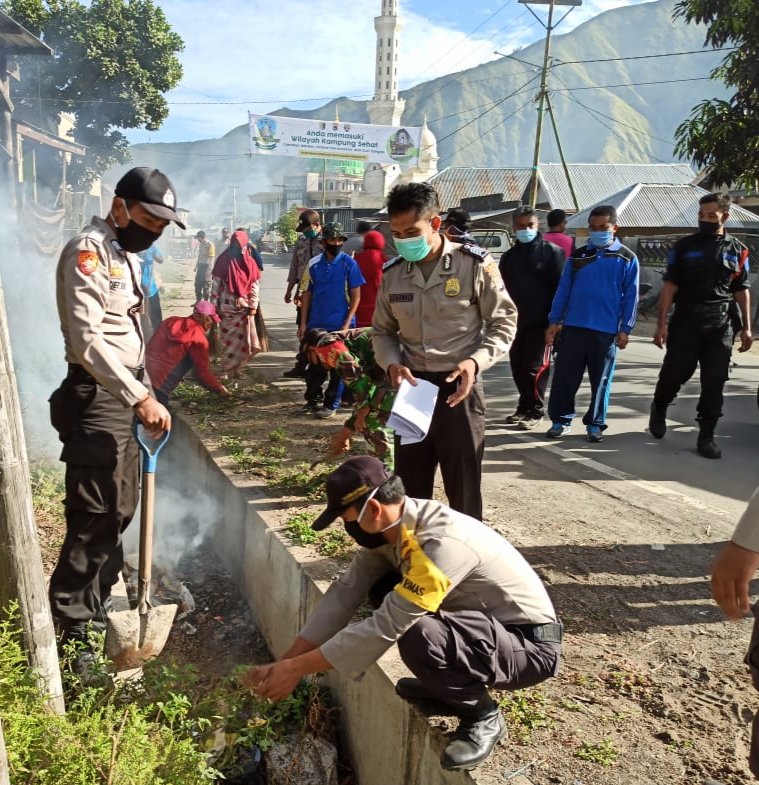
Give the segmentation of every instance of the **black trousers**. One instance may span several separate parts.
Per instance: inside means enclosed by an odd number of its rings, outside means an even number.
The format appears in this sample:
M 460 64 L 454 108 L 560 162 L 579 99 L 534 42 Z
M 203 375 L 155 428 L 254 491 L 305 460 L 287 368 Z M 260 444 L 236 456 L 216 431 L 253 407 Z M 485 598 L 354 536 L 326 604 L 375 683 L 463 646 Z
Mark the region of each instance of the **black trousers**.
M 320 365 L 309 364 L 305 371 L 306 391 L 304 395 L 306 401 L 315 404 L 323 403 L 326 409 L 334 409 L 339 406 L 344 385 L 338 372 L 334 369 L 327 369 Z M 322 391 L 323 383 L 328 379 L 326 391 Z
M 484 389 L 480 381 L 475 382 L 469 397 L 455 407 L 450 407 L 446 402 L 447 397 L 457 389 L 457 382 L 447 383 L 443 380 L 449 373 L 429 373 L 412 371 L 415 377 L 427 379 L 440 387 L 428 435 L 421 443 L 401 445 L 397 436 L 395 446 L 395 471 L 403 481 L 407 494 L 412 497 L 428 499 L 432 498 L 436 468 L 440 466 L 445 491 L 452 508 L 477 519 L 482 520 L 481 468 L 484 451 L 485 421 Z
M 759 691 L 759 604 L 755 604 L 752 609 L 754 617 L 754 623 L 752 635 L 745 661 L 748 664 L 754 688 Z M 759 712 L 757 712 L 753 718 L 751 742 L 749 756 L 749 767 L 755 778 L 759 780 Z
M 675 315 L 670 319 L 666 352 L 654 394 L 654 403 L 662 409 L 672 402 L 681 388 L 693 375 L 698 364 L 700 368 L 701 391 L 697 407 L 698 422 L 712 429 L 722 414 L 724 384 L 728 378 L 732 343 L 732 329 L 727 319 L 722 323 L 712 323 L 702 318 Z
M 557 673 L 560 659 L 560 643 L 532 642 L 519 627 L 505 627 L 491 616 L 476 610 L 465 610 L 450 612 L 440 610 L 434 614 L 424 616 L 407 631 L 398 642 L 399 651 L 405 664 L 436 698 L 449 705 L 461 716 L 471 715 L 489 687 L 500 689 L 516 690 L 534 686 Z
M 51 421 L 63 443 L 61 458 L 66 464 L 65 487 L 66 533 L 58 561 L 50 581 L 49 594 L 53 616 L 64 624 L 102 618 L 101 604 L 108 597 L 123 565 L 122 534 L 133 517 L 139 499 L 139 449 L 132 433 L 133 412 L 98 384 L 81 368 L 72 365 L 74 369 L 50 398 Z
M 519 394 L 517 412 L 539 418 L 543 417 L 545 395 L 551 367 L 543 368 L 545 349 L 544 326 L 536 325 L 517 329 L 516 335 L 509 352 L 512 375 Z

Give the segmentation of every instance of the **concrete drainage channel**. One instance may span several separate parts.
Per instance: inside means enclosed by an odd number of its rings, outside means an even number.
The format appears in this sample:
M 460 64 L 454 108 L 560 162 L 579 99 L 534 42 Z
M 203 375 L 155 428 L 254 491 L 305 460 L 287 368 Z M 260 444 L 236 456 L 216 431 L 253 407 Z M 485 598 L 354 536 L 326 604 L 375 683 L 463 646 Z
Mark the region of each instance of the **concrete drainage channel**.
M 309 556 L 301 549 L 291 546 L 268 519 L 267 513 L 275 504 L 264 486 L 223 469 L 192 428 L 180 417 L 175 417 L 172 433 L 173 451 L 182 456 L 183 478 L 215 503 L 217 520 L 211 535 L 217 552 L 249 603 L 258 626 L 272 652 L 277 655 L 289 646 L 304 620 L 328 587 L 328 581 L 314 579 L 309 573 Z M 327 683 L 340 710 L 340 732 L 359 785 L 484 785 L 496 779 L 478 777 L 478 773 L 454 773 L 441 769 L 439 759 L 446 740 L 444 735 L 430 724 L 427 718 L 398 697 L 393 689 L 397 677 L 408 674 L 394 650 L 390 650 L 358 683 L 328 673 Z M 530 785 L 523 776 L 510 779 L 511 785 Z

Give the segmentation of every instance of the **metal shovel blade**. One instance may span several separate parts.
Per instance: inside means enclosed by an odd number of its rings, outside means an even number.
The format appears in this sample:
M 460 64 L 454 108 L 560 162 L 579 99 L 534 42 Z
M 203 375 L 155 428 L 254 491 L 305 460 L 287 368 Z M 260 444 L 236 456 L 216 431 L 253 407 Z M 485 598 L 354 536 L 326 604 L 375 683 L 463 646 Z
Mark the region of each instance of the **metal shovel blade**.
M 145 614 L 140 614 L 138 609 L 109 614 L 105 649 L 107 657 L 112 660 L 117 670 L 121 671 L 139 667 L 149 660 L 159 655 L 165 646 L 177 609 L 177 604 L 149 607 Z
M 142 452 L 143 462 L 143 477 L 141 503 L 140 542 L 138 580 L 139 591 L 137 609 L 113 613 L 108 616 L 105 645 L 106 654 L 114 663 L 118 671 L 137 668 L 147 661 L 159 655 L 165 646 L 177 609 L 177 604 L 152 606 L 150 602 L 150 589 L 152 573 L 152 558 L 156 460 L 158 453 L 168 438 L 168 432 L 158 441 L 147 439 L 141 431 L 141 426 L 135 426 L 135 435 Z

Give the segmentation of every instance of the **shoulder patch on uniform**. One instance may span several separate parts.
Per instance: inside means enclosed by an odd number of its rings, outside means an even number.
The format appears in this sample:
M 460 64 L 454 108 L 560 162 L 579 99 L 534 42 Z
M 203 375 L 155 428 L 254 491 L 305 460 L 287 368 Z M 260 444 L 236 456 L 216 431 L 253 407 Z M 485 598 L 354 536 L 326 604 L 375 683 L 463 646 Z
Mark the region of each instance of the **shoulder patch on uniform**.
M 483 261 L 488 258 L 489 254 L 488 250 L 477 245 L 469 244 L 462 244 L 460 247 L 461 252 L 465 253 L 470 256 L 479 260 L 479 261 Z
M 398 256 L 392 258 L 383 264 L 383 272 L 389 269 L 397 264 L 403 260 L 402 256 L 398 255 Z
M 99 263 L 99 259 L 98 254 L 94 251 L 80 250 L 77 255 L 77 266 L 79 270 L 83 275 L 88 276 L 95 272 Z

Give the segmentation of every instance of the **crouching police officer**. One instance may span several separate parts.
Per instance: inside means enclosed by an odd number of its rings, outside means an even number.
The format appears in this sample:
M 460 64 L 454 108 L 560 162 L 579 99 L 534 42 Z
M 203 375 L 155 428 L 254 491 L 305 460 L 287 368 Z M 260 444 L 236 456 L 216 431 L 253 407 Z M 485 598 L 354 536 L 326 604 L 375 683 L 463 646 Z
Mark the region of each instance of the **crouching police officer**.
M 262 697 L 278 700 L 290 694 L 302 676 L 332 669 L 356 679 L 396 641 L 402 658 L 415 677 L 398 680 L 397 692 L 407 700 L 441 703 L 461 720 L 441 759 L 445 769 L 471 769 L 486 759 L 506 732 L 505 722 L 487 687 L 514 690 L 532 686 L 558 673 L 562 630 L 544 586 L 529 564 L 503 537 L 485 525 L 436 501 L 407 498 L 400 478 L 389 473 L 376 457 L 361 456 L 348 459 L 326 479 L 328 506 L 312 527 L 321 531 L 341 515 L 346 531 L 361 547 L 346 572 L 332 585 L 287 652 L 275 663 L 249 669 L 243 681 Z M 384 581 L 389 571 L 395 574 L 394 585 L 370 618 L 354 624 L 347 624 L 374 585 Z
M 715 425 L 722 414 L 723 390 L 728 374 L 735 326 L 731 322 L 731 304 L 737 304 L 742 323 L 737 331 L 740 337 L 740 352 L 746 352 L 752 345 L 748 278 L 749 256 L 747 248 L 737 239 L 728 235 L 725 230 L 731 202 L 729 195 L 714 193 L 703 196 L 699 201 L 699 232 L 677 240 L 671 252 L 659 303 L 659 322 L 653 341 L 658 347 L 667 349 L 651 405 L 649 429 L 654 438 L 662 439 L 666 432 L 666 412 L 682 386 L 690 379 L 699 364 L 701 391 L 697 407 L 697 419 L 699 423 L 698 453 L 706 458 L 719 459 L 722 453 L 714 440 Z M 667 313 L 674 302 L 675 310 L 667 326 Z
M 151 437 L 158 437 L 172 425 L 168 411 L 152 396 L 144 374 L 144 342 L 140 322 L 143 299 L 140 284 L 140 264 L 136 253 L 150 247 L 171 221 L 184 228 L 175 210 L 176 196 L 172 185 L 163 173 L 143 166 L 129 170 L 117 184 L 108 218 L 96 217 L 64 247 L 57 267 L 56 284 L 57 304 L 69 373 L 50 398 L 51 420 L 63 444 L 61 459 L 66 463 L 65 494 L 66 534 L 50 584 L 49 594 L 53 615 L 65 639 L 86 640 L 88 625 L 103 628 L 112 588 L 123 565 L 121 538 L 135 511 L 139 493 L 139 453 L 131 428 L 136 415 Z

